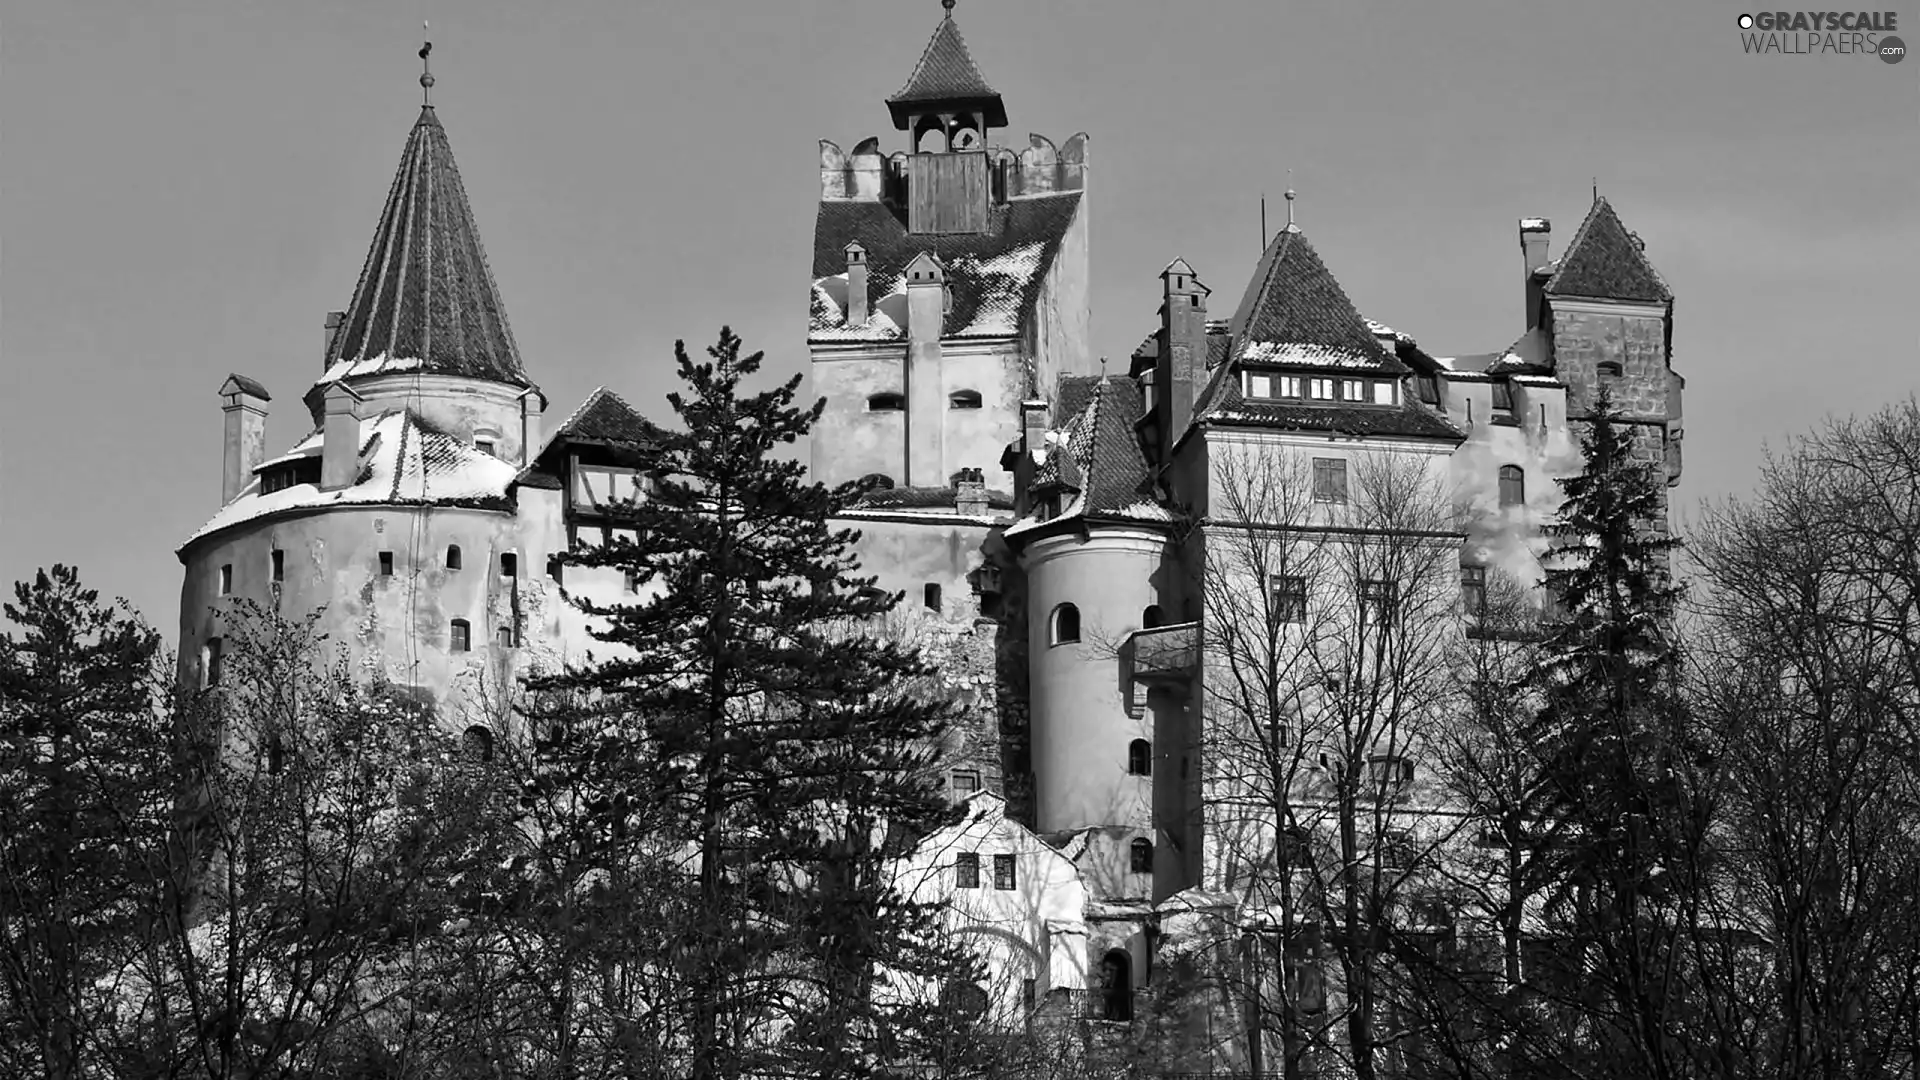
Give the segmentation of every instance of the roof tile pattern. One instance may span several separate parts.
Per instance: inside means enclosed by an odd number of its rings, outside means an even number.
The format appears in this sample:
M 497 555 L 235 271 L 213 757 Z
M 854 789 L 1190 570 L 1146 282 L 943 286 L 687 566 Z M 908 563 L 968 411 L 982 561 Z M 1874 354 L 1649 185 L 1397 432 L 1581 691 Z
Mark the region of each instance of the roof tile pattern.
M 899 128 L 905 130 L 907 113 L 912 105 L 945 102 L 973 102 L 988 105 L 988 126 L 1005 126 L 1006 120 L 1000 96 L 986 81 L 973 60 L 957 25 L 949 14 L 937 26 L 921 58 L 904 86 L 886 100 Z
M 989 210 L 987 231 L 979 234 L 913 235 L 893 209 L 883 203 L 863 201 L 821 201 L 816 222 L 809 338 L 816 342 L 864 342 L 902 340 L 906 337 L 905 269 L 922 252 L 932 253 L 944 264 L 952 305 L 945 318 L 943 338 L 1008 337 L 1018 335 L 1031 320 L 1040 289 L 1080 205 L 1079 191 L 1012 200 Z M 867 250 L 870 316 L 865 326 L 846 326 L 846 245 L 857 238 Z
M 1249 401 L 1243 396 L 1239 374 L 1233 365 L 1224 365 L 1217 370 L 1195 404 L 1196 422 L 1234 426 L 1247 426 L 1352 436 L 1389 436 L 1463 441 L 1466 435 L 1442 417 L 1406 395 L 1397 407 L 1340 404 L 1321 404 L 1289 400 Z
M 1080 494 L 1060 517 L 1076 516 L 1166 520 L 1169 515 L 1154 499 L 1151 475 L 1134 426 L 1146 406 L 1139 386 L 1134 380 L 1119 376 L 1087 376 L 1062 379 L 1057 397 L 1058 412 L 1067 418 L 1048 445 L 1046 459 L 1035 472 L 1035 489 L 1057 486 L 1072 489 Z
M 485 257 L 475 221 L 444 130 L 430 106 L 423 109 L 410 134 L 345 319 L 329 348 L 330 371 L 324 380 L 398 370 L 486 379 L 518 386 L 529 386 L 502 302 Z
M 1571 296 L 1662 303 L 1672 300 L 1670 289 L 1645 256 L 1639 245 L 1604 198 L 1598 198 L 1575 234 L 1544 289 L 1550 295 Z
M 603 386 L 596 389 L 555 431 L 553 437 L 651 447 L 659 442 L 662 432 L 615 393 Z
M 1232 359 L 1304 366 L 1401 373 L 1405 368 L 1385 350 L 1302 232 L 1295 227 L 1281 231 L 1267 247 L 1232 322 Z

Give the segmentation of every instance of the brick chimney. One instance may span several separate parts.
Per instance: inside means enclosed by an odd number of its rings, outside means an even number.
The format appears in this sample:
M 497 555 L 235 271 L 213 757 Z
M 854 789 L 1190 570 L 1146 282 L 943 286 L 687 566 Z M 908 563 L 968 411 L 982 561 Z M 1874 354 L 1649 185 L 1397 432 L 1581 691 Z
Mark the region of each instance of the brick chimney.
M 250 483 L 255 468 L 264 458 L 265 410 L 260 406 L 271 400 L 262 384 L 248 377 L 230 374 L 219 390 L 223 403 L 223 473 L 222 506 L 230 502 Z
M 988 513 L 989 503 L 983 470 L 975 468 L 961 469 L 954 477 L 955 505 L 957 513 L 964 516 L 984 517 Z
M 907 414 L 906 419 L 907 486 L 939 488 L 943 480 L 943 430 L 946 402 L 943 390 L 941 338 L 947 302 L 944 265 L 930 253 L 922 252 L 906 267 L 908 353 L 906 379 Z
M 323 370 L 331 366 L 332 356 L 332 346 L 337 335 L 346 318 L 346 313 L 342 311 L 331 311 L 326 314 L 324 325 L 324 334 L 325 338 L 323 354 Z
M 547 402 L 542 393 L 536 389 L 530 388 L 519 395 L 521 414 L 521 441 L 522 451 L 520 464 L 524 468 L 532 465 L 541 448 L 541 421 Z
M 1519 221 L 1520 243 L 1522 247 L 1525 271 L 1524 286 L 1526 330 L 1539 325 L 1543 298 L 1544 281 L 1536 278 L 1535 272 L 1548 264 L 1550 222 L 1543 218 L 1524 218 Z
M 1207 355 L 1206 302 L 1210 291 L 1197 277 L 1184 259 L 1177 259 L 1160 274 L 1163 285 L 1162 323 L 1155 372 L 1156 406 L 1163 443 L 1160 459 L 1164 462 L 1191 422 L 1195 397 L 1205 384 Z
M 864 327 L 869 319 L 869 291 L 867 253 L 865 248 L 856 240 L 846 245 L 846 271 L 848 287 L 846 310 L 846 325 L 853 327 Z
M 334 382 L 325 390 L 321 473 L 320 490 L 333 490 L 350 486 L 357 480 L 360 468 L 361 427 L 358 409 L 362 399 L 354 390 L 341 382 Z

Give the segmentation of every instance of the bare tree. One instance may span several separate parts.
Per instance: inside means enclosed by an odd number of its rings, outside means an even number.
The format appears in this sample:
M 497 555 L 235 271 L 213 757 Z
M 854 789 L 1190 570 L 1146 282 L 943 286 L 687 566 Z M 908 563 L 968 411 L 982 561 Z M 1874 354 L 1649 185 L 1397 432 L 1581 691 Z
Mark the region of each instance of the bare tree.
M 1458 593 L 1458 535 L 1438 456 L 1365 450 L 1329 464 L 1273 445 L 1227 443 L 1215 448 L 1208 512 L 1188 540 L 1204 610 L 1205 724 L 1201 739 L 1207 844 L 1221 886 L 1266 925 L 1242 975 L 1253 1052 L 1260 1053 L 1271 1031 L 1280 1060 L 1262 1065 L 1279 1076 L 1308 1076 L 1329 1054 L 1368 1080 L 1403 1056 L 1406 1029 L 1394 996 L 1443 928 L 1429 911 L 1436 853 L 1456 838 L 1457 820 L 1436 812 L 1433 785 L 1420 772 L 1432 764 Z

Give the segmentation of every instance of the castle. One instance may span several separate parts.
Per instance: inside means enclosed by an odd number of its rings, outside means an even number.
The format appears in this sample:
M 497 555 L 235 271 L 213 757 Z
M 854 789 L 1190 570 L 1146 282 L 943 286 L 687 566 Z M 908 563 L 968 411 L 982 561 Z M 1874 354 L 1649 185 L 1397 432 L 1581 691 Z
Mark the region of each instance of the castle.
M 1124 373 L 1107 374 L 1088 352 L 1089 136 L 1033 137 L 1018 151 L 990 142 L 1009 113 L 970 55 L 948 6 L 916 66 L 886 106 L 908 149 L 822 141 L 808 336 L 813 391 L 827 402 L 810 451 L 814 479 L 886 478 L 845 516 L 860 530 L 863 568 L 899 592 L 971 718 L 953 749 L 950 785 L 974 813 L 914 856 L 919 891 L 955 899 L 955 926 L 992 958 L 994 1008 L 1013 1012 L 1054 991 L 1096 989 L 1111 1003 L 1154 980 L 1157 944 L 1185 914 L 1244 902 L 1246 894 L 1210 813 L 1227 778 L 1208 756 L 1234 676 L 1222 629 L 1240 617 L 1212 587 L 1239 535 L 1306 531 L 1368 539 L 1406 532 L 1446 562 L 1445 617 L 1469 617 L 1493 580 L 1536 585 L 1561 479 L 1583 467 L 1578 434 L 1603 386 L 1639 433 L 1637 450 L 1679 480 L 1682 378 L 1670 366 L 1672 294 L 1609 204 L 1599 197 L 1556 259 L 1545 219 L 1520 220 L 1524 315 L 1511 346 L 1474 356 L 1433 357 L 1411 337 L 1364 317 L 1292 220 L 1267 245 L 1236 307 L 1213 319 L 1200 273 L 1178 257 L 1160 272 L 1163 303 Z M 488 689 L 580 655 L 590 638 L 564 592 L 611 603 L 633 587 L 615 572 L 560 569 L 555 553 L 608 538 L 606 509 L 645 495 L 653 426 L 615 394 L 601 388 L 554 426 L 514 342 L 444 130 L 429 104 L 414 124 L 348 309 L 327 315 L 323 369 L 304 397 L 314 430 L 277 457 L 264 448 L 265 387 L 236 373 L 220 387 L 225 418 L 222 508 L 182 546 L 181 678 L 217 685 L 232 598 L 248 597 L 296 614 L 314 609 L 363 670 L 433 697 L 483 756 L 495 737 L 480 705 Z M 1280 566 L 1240 577 L 1278 624 L 1306 624 L 1308 610 L 1391 608 L 1399 587 L 1330 564 L 1324 573 Z M 1363 511 L 1367 486 L 1389 458 L 1449 497 L 1448 513 L 1418 530 Z M 1403 744 L 1373 757 L 1411 783 L 1423 763 Z M 1267 520 L 1297 487 L 1288 520 Z

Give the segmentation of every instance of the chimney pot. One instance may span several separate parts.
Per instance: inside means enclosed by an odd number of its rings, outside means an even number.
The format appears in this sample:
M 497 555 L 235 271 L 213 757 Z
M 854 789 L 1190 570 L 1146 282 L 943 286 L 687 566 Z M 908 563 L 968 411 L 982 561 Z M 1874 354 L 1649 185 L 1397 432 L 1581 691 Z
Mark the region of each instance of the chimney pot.
M 1543 282 L 1536 279 L 1536 272 L 1548 265 L 1550 222 L 1544 218 L 1522 218 L 1519 223 L 1520 243 L 1523 251 L 1524 273 L 1525 328 L 1530 330 L 1540 323 L 1543 300 Z
M 853 327 L 865 326 L 870 318 L 870 298 L 866 249 L 856 240 L 846 245 L 848 291 L 846 311 L 846 325 Z
M 352 485 L 358 479 L 361 429 L 358 407 L 362 399 L 353 389 L 340 382 L 335 382 L 325 390 L 321 477 L 320 490 L 334 490 Z
M 222 505 L 231 502 L 250 483 L 254 470 L 265 457 L 264 428 L 266 412 L 262 406 L 271 398 L 256 380 L 231 373 L 219 390 L 223 403 L 223 484 Z

